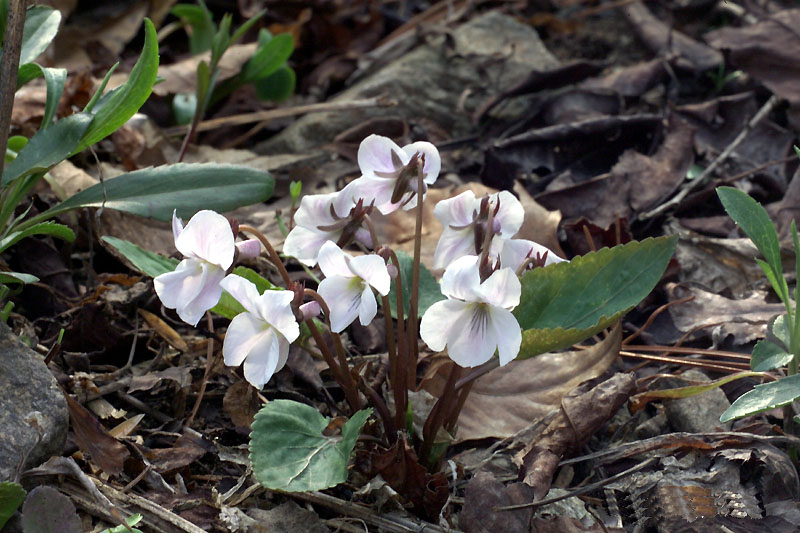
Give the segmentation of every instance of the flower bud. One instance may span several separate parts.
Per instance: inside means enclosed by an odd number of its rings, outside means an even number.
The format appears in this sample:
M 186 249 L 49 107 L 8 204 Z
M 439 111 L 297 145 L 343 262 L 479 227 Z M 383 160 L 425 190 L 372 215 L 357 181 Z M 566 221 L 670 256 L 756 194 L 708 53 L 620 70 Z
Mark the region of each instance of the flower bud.
M 355 240 L 361 243 L 369 249 L 373 248 L 373 243 L 370 232 L 366 228 L 360 227 L 355 232 Z
M 261 251 L 261 243 L 256 239 L 250 239 L 235 243 L 238 254 L 237 258 L 240 260 L 245 259 L 250 259 L 258 257 Z
M 299 310 L 302 315 L 303 320 L 308 320 L 313 318 L 319 315 L 321 311 L 321 306 L 317 301 L 313 300 L 301 305 L 299 308 Z
M 397 268 L 394 264 L 388 264 L 387 266 L 387 270 L 390 277 L 390 278 L 395 279 L 398 275 L 399 272 Z

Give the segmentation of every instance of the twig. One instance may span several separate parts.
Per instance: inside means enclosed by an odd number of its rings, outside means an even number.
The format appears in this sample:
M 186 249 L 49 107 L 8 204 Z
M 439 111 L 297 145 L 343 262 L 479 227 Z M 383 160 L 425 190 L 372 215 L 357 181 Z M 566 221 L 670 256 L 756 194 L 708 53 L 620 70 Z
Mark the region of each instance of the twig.
M 674 197 L 648 212 L 637 215 L 639 220 L 646 220 L 655 217 L 663 213 L 670 208 L 676 206 L 693 191 L 705 183 L 713 172 L 724 162 L 754 128 L 760 122 L 774 109 L 781 100 L 777 95 L 773 95 L 767 101 L 751 119 L 732 142 L 715 158 L 697 178 L 686 183 L 682 188 Z
M 656 457 L 651 457 L 629 469 L 597 482 L 579 488 L 568 493 L 553 497 L 523 504 L 511 505 L 508 506 L 494 507 L 493 511 L 506 511 L 527 508 L 533 508 L 557 502 L 568 498 L 577 496 L 591 492 L 632 474 L 649 466 L 659 459 Z
M 6 30 L 3 42 L 3 53 L 0 62 L 0 146 L 5 154 L 11 122 L 11 117 L 16 87 L 26 9 L 28 0 L 9 0 L 8 7 Z M 0 162 L 0 177 L 2 173 L 5 157 L 1 157 Z
M 195 133 L 214 129 L 224 126 L 234 126 L 278 119 L 309 113 L 338 111 L 379 107 L 391 107 L 396 106 L 397 102 L 385 96 L 380 96 L 375 98 L 338 102 L 327 102 L 297 106 L 229 116 L 212 119 L 200 122 L 195 129 Z M 171 136 L 185 133 L 190 128 L 184 125 L 166 129 L 164 134 Z

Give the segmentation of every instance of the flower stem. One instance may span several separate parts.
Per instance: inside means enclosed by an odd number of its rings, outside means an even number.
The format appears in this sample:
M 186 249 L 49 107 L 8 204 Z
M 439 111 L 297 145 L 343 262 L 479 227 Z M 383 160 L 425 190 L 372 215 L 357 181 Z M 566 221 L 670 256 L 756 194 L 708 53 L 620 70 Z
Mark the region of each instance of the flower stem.
M 423 217 L 424 194 L 422 168 L 424 161 L 424 156 L 420 163 L 420 170 L 417 177 L 417 194 L 418 198 L 416 214 L 412 276 L 412 286 L 411 290 L 408 323 L 408 381 L 409 385 L 415 382 L 419 347 L 418 340 L 418 305 L 421 250 L 421 237 Z
M 239 231 L 242 232 L 250 233 L 258 239 L 267 250 L 269 258 L 275 265 L 278 269 L 281 276 L 287 288 L 291 288 L 293 283 L 289 274 L 279 256 L 266 237 L 257 229 L 248 225 L 239 225 Z
M 398 341 L 396 366 L 392 384 L 395 397 L 395 425 L 399 428 L 405 427 L 405 415 L 407 408 L 409 385 L 415 383 L 409 379 L 410 372 L 408 361 L 408 344 L 405 338 L 403 292 L 402 277 L 400 263 L 394 251 L 390 250 L 390 258 L 399 271 L 395 281 L 395 291 L 397 315 L 397 337 Z
M 441 395 L 431 411 L 423 427 L 423 444 L 420 453 L 420 457 L 422 461 L 430 466 L 430 453 L 436 437 L 446 417 L 458 403 L 458 399 L 455 393 L 455 385 L 459 378 L 463 370 L 457 363 L 451 363 L 451 370 Z

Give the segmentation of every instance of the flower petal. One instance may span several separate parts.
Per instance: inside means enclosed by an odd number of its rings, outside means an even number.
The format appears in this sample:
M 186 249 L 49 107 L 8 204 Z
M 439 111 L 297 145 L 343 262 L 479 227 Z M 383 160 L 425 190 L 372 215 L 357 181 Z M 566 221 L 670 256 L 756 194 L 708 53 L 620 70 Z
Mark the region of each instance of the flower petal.
M 519 354 L 522 337 L 521 327 L 511 312 L 506 309 L 494 306 L 490 308 L 490 324 L 494 331 L 497 340 L 498 354 L 501 367 L 514 359 Z
M 223 279 L 220 284 L 223 289 L 227 292 L 243 306 L 247 312 L 257 316 L 259 315 L 259 295 L 258 290 L 254 283 L 240 276 L 234 274 L 230 274 Z
M 222 290 L 219 284 L 225 274 L 221 269 L 201 260 L 190 258 L 186 258 L 178 265 L 174 271 L 159 275 L 154 280 L 154 288 L 165 307 L 176 310 L 181 319 L 192 325 L 196 325 L 205 311 L 216 305 L 221 295 Z
M 429 185 L 435 182 L 441 170 L 441 159 L 437 148 L 431 142 L 419 141 L 405 146 L 401 149 L 409 155 L 409 160 L 415 153 L 419 153 L 425 155 L 425 161 L 423 169 L 424 182 Z
M 392 151 L 400 158 L 403 165 L 407 164 L 410 158 L 408 154 L 401 149 L 397 144 L 387 137 L 372 134 L 363 140 L 360 144 L 357 157 L 359 166 L 363 175 L 367 176 L 374 175 L 374 172 L 394 172 L 396 168 L 392 160 Z
M 318 259 L 320 268 L 325 277 L 338 276 L 353 278 L 354 276 L 349 264 L 349 257 L 335 242 L 329 241 L 323 244 L 319 251 Z
M 353 258 L 349 265 L 351 271 L 377 290 L 380 294 L 385 296 L 389 293 L 391 281 L 385 261 L 380 256 L 373 254 Z
M 500 202 L 500 206 L 496 215 L 495 219 L 500 222 L 500 230 L 499 235 L 504 238 L 509 239 L 518 232 L 523 222 L 525 213 L 521 203 L 513 194 L 508 191 L 501 191 L 490 196 L 492 203 Z
M 279 339 L 280 335 L 274 330 L 270 328 L 257 337 L 257 342 L 253 345 L 251 350 L 244 362 L 244 371 L 245 379 L 255 387 L 260 388 L 268 382 L 275 372 L 281 359 L 281 345 Z
M 474 220 L 475 212 L 478 206 L 474 193 L 470 189 L 456 196 L 439 202 L 434 207 L 434 214 L 446 229 L 450 226 L 467 226 Z
M 450 298 L 455 298 L 466 301 L 477 301 L 481 299 L 483 295 L 480 289 L 480 276 L 478 268 L 478 262 L 479 258 L 476 256 L 465 256 L 455 260 L 449 264 L 442 278 L 440 287 L 441 293 Z
M 263 294 L 258 297 L 257 304 L 258 312 L 261 318 L 285 337 L 289 342 L 293 342 L 299 335 L 299 327 L 291 307 L 291 303 L 294 297 L 294 293 L 286 290 L 265 290 Z
M 331 276 L 325 278 L 318 287 L 318 292 L 328 305 L 330 312 L 331 329 L 337 333 L 341 332 L 359 316 L 359 311 L 364 282 L 358 278 L 352 277 Z
M 315 229 L 321 225 L 323 226 L 332 224 L 336 221 L 331 212 L 331 206 L 337 207 L 338 193 L 328 193 L 330 194 L 307 195 L 302 197 L 300 205 L 294 216 L 295 226 L 301 226 L 308 229 Z M 337 208 L 336 213 L 339 216 L 344 216 L 348 213 L 339 212 Z
M 175 242 L 176 247 L 184 256 L 202 259 L 218 266 L 225 270 L 229 268 L 233 261 L 235 248 L 233 232 L 227 219 L 214 211 L 204 210 L 195 214 L 177 238 Z
M 268 329 L 268 325 L 263 322 L 256 316 L 250 313 L 241 313 L 233 318 L 227 330 L 223 344 L 223 353 L 224 361 L 227 366 L 237 366 L 241 364 L 258 343 L 262 334 Z
M 520 239 L 503 240 L 503 246 L 500 254 L 501 266 L 511 268 L 516 272 L 525 260 L 529 257 L 535 258 L 538 254 L 543 257 L 546 252 L 547 254 L 544 266 L 566 261 L 566 260 L 560 257 L 546 247 L 530 240 Z
M 391 197 L 395 186 L 396 180 L 391 178 L 384 178 L 367 175 L 364 175 L 348 184 L 341 192 L 343 196 L 347 197 L 355 203 L 361 198 L 364 205 L 374 204 L 377 209 L 383 214 L 389 214 L 398 208 L 400 203 L 394 205 L 391 201 Z
M 430 349 L 437 352 L 445 350 L 450 331 L 454 325 L 462 319 L 462 314 L 467 311 L 469 304 L 467 303 L 455 300 L 444 300 L 432 304 L 425 312 L 421 320 L 419 328 L 420 336 Z
M 475 255 L 474 233 L 471 227 L 459 230 L 454 230 L 446 226 L 439 240 L 434 255 L 434 259 L 433 268 L 437 269 L 446 268 L 454 261 L 459 258 L 469 255 Z
M 261 252 L 261 243 L 256 239 L 248 239 L 237 243 L 235 245 L 238 252 L 238 260 L 257 258 Z
M 296 225 L 287 236 L 283 246 L 283 251 L 284 255 L 295 258 L 299 261 L 307 266 L 312 267 L 317 264 L 320 248 L 328 241 L 336 241 L 341 234 L 341 231 L 329 232 L 322 232 L 314 230 L 298 225 Z
M 502 268 L 492 273 L 481 285 L 482 300 L 494 306 L 508 309 L 512 309 L 519 304 L 521 292 L 521 283 L 514 270 L 510 268 Z
M 217 304 L 222 294 L 222 290 L 220 283 L 225 276 L 225 271 L 218 267 L 209 263 L 202 263 L 202 267 L 204 271 L 202 287 L 201 291 L 191 300 L 184 305 L 176 307 L 176 311 L 180 318 L 189 324 L 196 325 L 202 317 L 205 312 L 209 310 Z
M 172 229 L 175 242 L 183 230 L 183 224 L 180 218 L 177 217 L 177 211 L 176 208 L 173 212 L 172 225 Z
M 491 326 L 491 318 L 490 305 L 477 303 L 468 305 L 468 311 L 464 313 L 459 321 L 450 329 L 447 341 L 447 349 L 449 357 L 462 367 L 473 367 L 481 365 L 491 359 L 497 348 L 498 342 L 495 329 Z
M 377 304 L 376 299 L 369 285 L 364 284 L 364 288 L 361 294 L 359 306 L 359 318 L 361 325 L 366 326 L 370 324 L 377 314 Z

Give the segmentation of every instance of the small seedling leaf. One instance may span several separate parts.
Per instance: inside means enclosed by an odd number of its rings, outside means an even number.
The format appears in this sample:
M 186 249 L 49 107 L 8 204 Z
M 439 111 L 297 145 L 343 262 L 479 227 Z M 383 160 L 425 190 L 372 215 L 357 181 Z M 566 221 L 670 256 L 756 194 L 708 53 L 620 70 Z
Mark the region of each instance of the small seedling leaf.
M 800 374 L 795 374 L 776 381 L 760 385 L 738 398 L 720 417 L 720 421 L 723 422 L 755 414 L 791 403 L 800 396 Z
M 752 370 L 758 372 L 764 372 L 785 366 L 788 362 L 792 360 L 793 356 L 777 345 L 771 342 L 764 340 L 757 342 L 752 352 L 750 364 Z
M 22 486 L 16 483 L 4 481 L 0 483 L 0 531 L 5 524 L 19 507 L 25 499 L 26 493 Z

